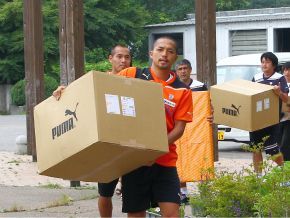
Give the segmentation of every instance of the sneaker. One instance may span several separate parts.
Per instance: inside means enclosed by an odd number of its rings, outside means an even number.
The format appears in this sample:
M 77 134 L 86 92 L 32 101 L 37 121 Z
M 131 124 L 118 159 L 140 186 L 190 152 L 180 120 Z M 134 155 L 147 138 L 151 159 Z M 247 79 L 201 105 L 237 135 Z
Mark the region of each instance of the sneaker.
M 189 205 L 189 198 L 184 194 L 183 193 L 181 197 L 181 201 L 180 205 L 186 204 L 184 205 Z

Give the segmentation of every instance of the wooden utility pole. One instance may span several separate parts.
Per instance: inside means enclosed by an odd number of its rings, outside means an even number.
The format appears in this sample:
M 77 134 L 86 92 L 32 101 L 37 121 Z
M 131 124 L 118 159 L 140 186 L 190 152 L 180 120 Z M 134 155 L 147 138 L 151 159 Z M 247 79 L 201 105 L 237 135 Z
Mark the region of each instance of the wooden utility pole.
M 216 4 L 215 0 L 195 0 L 195 18 L 196 40 L 196 56 L 197 76 L 197 80 L 201 81 L 206 84 L 207 87 L 216 84 Z M 217 129 L 217 125 L 213 123 L 213 133 L 214 155 L 214 160 L 218 162 L 218 148 Z
M 25 68 L 26 90 L 26 109 L 27 137 L 27 154 L 32 155 L 33 161 L 36 161 L 36 145 L 35 141 L 34 120 L 33 110 L 35 106 L 39 103 L 44 100 L 45 96 L 44 91 L 44 68 L 43 45 L 43 29 L 42 6 L 42 1 L 36 0 L 23 0 L 23 14 L 24 36 L 24 46 Z
M 85 63 L 84 56 L 84 29 L 83 0 L 59 0 L 59 30 L 60 52 L 60 79 L 61 85 L 67 85 L 83 75 L 85 71 L 84 64 Z
M 60 53 L 60 84 L 66 86 L 83 75 L 84 75 L 85 70 L 84 66 L 85 62 L 84 55 L 84 25 L 83 0 L 59 0 L 59 31 Z M 70 186 L 73 187 L 80 186 L 80 181 L 70 181 Z

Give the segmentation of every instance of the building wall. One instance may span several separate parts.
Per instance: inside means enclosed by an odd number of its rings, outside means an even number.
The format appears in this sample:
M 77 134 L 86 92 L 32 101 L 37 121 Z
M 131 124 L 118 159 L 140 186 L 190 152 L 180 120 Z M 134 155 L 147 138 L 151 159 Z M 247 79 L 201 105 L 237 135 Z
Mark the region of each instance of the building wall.
M 247 30 L 266 29 L 267 33 L 267 45 L 268 51 L 274 52 L 276 47 L 275 38 L 275 29 L 284 28 L 290 28 L 290 20 L 284 20 L 280 19 L 278 20 L 264 21 L 242 22 L 238 22 L 216 23 L 216 62 L 224 58 L 231 56 L 231 41 L 230 32 L 237 30 Z M 184 58 L 188 59 L 192 64 L 193 69 L 193 73 L 196 74 L 196 47 L 195 24 L 186 25 L 178 25 L 158 26 L 149 28 L 149 49 L 153 48 L 152 47 L 154 34 L 171 33 L 183 33 Z M 151 59 L 150 62 L 151 65 Z
M 8 113 L 9 109 L 9 107 L 11 103 L 12 105 L 11 94 L 12 85 L 0 85 L 0 111 L 6 110 Z

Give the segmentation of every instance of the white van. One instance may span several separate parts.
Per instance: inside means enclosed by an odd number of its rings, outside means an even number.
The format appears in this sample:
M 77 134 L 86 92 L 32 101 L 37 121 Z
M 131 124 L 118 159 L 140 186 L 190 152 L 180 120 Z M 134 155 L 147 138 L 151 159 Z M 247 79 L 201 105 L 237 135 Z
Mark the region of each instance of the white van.
M 217 84 L 218 84 L 238 78 L 247 80 L 251 81 L 254 75 L 258 73 L 262 72 L 261 67 L 261 63 L 260 58 L 262 53 L 258 54 L 253 54 L 234 56 L 223 59 L 217 62 Z M 219 140 L 223 140 L 239 142 L 248 143 L 249 141 L 249 133 L 250 132 L 222 125 L 218 125 L 218 136 Z M 278 52 L 274 53 L 278 59 L 278 65 L 275 71 L 282 73 L 282 65 L 286 62 L 290 61 L 290 52 Z

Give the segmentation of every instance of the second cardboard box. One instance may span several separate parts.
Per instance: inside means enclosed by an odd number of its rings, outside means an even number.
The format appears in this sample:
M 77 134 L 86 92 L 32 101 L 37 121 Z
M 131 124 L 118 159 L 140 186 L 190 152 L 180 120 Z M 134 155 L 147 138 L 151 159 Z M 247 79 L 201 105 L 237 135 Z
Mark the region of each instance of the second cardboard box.
M 278 123 L 279 121 L 279 97 L 273 92 L 273 86 L 262 84 L 240 79 L 236 79 L 231 81 L 216 85 L 211 86 L 210 94 L 215 116 L 214 121 L 216 123 L 252 132 Z

